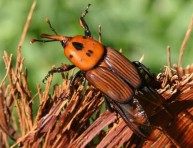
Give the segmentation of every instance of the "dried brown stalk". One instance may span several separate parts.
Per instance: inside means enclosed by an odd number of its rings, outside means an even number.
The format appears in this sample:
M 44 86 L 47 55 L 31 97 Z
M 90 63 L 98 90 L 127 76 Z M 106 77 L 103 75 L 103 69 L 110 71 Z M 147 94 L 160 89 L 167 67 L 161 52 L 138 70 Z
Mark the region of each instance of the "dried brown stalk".
M 193 15 L 187 30 L 186 33 L 186 34 L 183 41 L 181 46 L 180 51 L 178 62 L 178 67 L 182 67 L 182 59 L 185 48 L 191 33 L 193 26 Z
M 192 136 L 193 132 L 192 125 L 193 127 L 193 64 L 182 69 L 180 61 L 178 66 L 171 66 L 170 56 L 170 52 L 168 47 L 168 66 L 165 66 L 163 73 L 159 74 L 157 78 L 162 84 L 157 91 L 165 98 L 165 105 L 170 113 L 169 115 L 165 110 L 159 111 L 152 117 L 150 119 L 153 125 L 157 126 L 159 130 L 155 130 L 152 134 L 159 136 L 155 141 L 147 141 L 136 136 L 132 132 L 122 119 L 118 118 L 111 112 L 104 109 L 102 94 L 97 90 L 91 86 L 86 84 L 84 79 L 77 79 L 72 90 L 69 87 L 73 74 L 73 72 L 62 74 L 63 82 L 54 87 L 53 93 L 51 95 L 50 91 L 52 80 L 52 76 L 48 79 L 44 90 L 37 85 L 37 94 L 34 96 L 31 95 L 27 79 L 26 70 L 23 70 L 24 58 L 21 53 L 21 47 L 25 38 L 36 3 L 36 0 L 35 0 L 33 4 L 23 33 L 18 48 L 17 62 L 15 68 L 12 64 L 12 55 L 9 56 L 5 51 L 4 56 L 4 60 L 7 71 L 0 85 L 0 147 L 18 147 L 39 147 L 40 145 L 43 147 L 94 147 L 152 147 L 184 147 L 193 146 Z M 34 115 L 32 110 L 33 100 L 35 97 L 39 99 L 40 103 L 38 110 L 37 115 Z M 191 30 L 189 26 L 188 33 L 184 39 L 187 43 Z M 180 54 L 183 55 L 185 44 L 183 43 Z M 9 139 L 10 137 L 15 144 L 11 145 L 10 146 Z M 181 69 L 179 75 L 179 68 Z M 192 19 L 191 24 L 193 23 Z

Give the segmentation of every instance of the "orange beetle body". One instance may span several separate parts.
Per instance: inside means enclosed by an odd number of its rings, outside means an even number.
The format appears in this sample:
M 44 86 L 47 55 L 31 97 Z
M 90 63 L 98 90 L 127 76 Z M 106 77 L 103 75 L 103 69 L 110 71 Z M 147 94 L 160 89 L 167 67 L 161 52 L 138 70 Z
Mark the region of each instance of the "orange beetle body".
M 73 78 L 72 85 L 77 76 L 84 76 L 88 81 L 91 84 L 101 91 L 105 96 L 106 101 L 111 104 L 110 107 L 113 107 L 114 110 L 120 114 L 120 115 L 131 129 L 138 135 L 144 138 L 148 138 L 153 129 L 150 124 L 149 117 L 152 116 L 152 111 L 154 108 L 163 109 L 162 105 L 164 100 L 156 91 L 149 86 L 149 82 L 146 82 L 145 75 L 148 75 L 150 81 L 155 81 L 153 77 L 149 72 L 145 66 L 138 62 L 132 62 L 130 61 L 117 51 L 110 47 L 107 47 L 92 38 L 90 31 L 85 21 L 84 22 L 84 17 L 88 11 L 88 7 L 80 18 L 81 25 L 85 30 L 85 36 L 80 36 L 80 35 L 73 37 L 59 36 L 56 32 L 51 26 L 50 22 L 48 22 L 50 26 L 56 35 L 52 35 L 44 34 L 41 35 L 42 38 L 47 38 L 50 40 L 38 40 L 34 39 L 30 42 L 40 41 L 41 42 L 60 41 L 64 49 L 64 53 L 67 58 L 74 64 L 66 68 L 60 67 L 58 69 L 50 70 L 46 78 L 51 74 L 58 72 L 62 72 L 67 71 L 77 66 L 80 70 L 77 75 Z M 143 104 L 147 104 L 148 101 L 148 106 Z M 82 73 L 82 75 L 78 74 Z

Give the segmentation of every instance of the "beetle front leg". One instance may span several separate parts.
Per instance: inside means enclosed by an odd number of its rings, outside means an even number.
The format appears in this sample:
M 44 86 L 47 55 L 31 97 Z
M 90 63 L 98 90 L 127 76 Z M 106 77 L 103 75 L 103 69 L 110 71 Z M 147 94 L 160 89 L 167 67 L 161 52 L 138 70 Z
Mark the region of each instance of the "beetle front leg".
M 80 69 L 77 73 L 75 73 L 70 83 L 70 90 L 73 90 L 75 83 L 75 82 L 77 79 L 78 78 L 83 77 L 83 73 L 84 74 Z
M 88 5 L 84 12 L 83 12 L 81 17 L 80 18 L 80 23 L 81 27 L 85 30 L 85 37 L 89 37 L 87 38 L 91 37 L 91 32 L 86 22 L 85 22 L 84 18 L 88 12 L 88 9 L 91 4 L 88 4 Z
M 55 68 L 49 71 L 48 73 L 42 81 L 44 84 L 45 82 L 49 77 L 55 73 L 60 73 L 68 71 L 74 68 L 76 66 L 72 65 L 62 64 L 61 67 Z

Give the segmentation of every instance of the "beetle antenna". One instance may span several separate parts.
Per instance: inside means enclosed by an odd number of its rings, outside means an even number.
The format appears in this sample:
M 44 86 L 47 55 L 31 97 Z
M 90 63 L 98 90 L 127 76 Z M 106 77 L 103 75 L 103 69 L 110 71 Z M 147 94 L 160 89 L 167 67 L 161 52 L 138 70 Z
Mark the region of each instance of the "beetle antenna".
M 53 28 L 49 19 L 47 17 L 46 20 L 46 24 L 47 22 L 50 28 L 55 34 L 55 35 L 59 35 L 58 34 L 54 28 Z
M 44 40 L 38 39 L 31 38 L 33 39 L 30 39 L 30 43 L 39 42 L 43 42 L 44 43 L 48 42 L 59 41 L 55 39 Z M 54 28 L 53 28 L 49 19 L 47 17 L 45 21 L 46 21 L 46 24 L 47 22 L 50 28 L 54 33 L 55 35 L 59 35 L 58 34 Z
M 30 38 L 30 43 L 33 44 L 35 42 L 40 42 L 44 43 L 49 42 L 58 41 L 53 39 L 54 40 L 46 40 L 36 39 L 32 38 L 31 40 Z

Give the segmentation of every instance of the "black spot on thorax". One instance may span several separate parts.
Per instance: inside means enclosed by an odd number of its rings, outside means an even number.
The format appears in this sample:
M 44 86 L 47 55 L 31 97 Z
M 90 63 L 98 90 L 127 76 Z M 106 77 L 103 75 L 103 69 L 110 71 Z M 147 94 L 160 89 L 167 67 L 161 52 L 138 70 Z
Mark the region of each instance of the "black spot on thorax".
M 86 54 L 89 58 L 91 55 L 91 54 L 87 52 Z
M 72 44 L 76 50 L 82 50 L 84 47 L 82 43 L 76 42 L 72 42 Z
M 89 49 L 86 53 L 87 56 L 90 57 L 91 57 L 91 54 L 93 54 L 93 50 Z
M 88 51 L 89 53 L 93 53 L 93 50 L 89 49 Z
M 73 55 L 70 54 L 69 57 L 70 59 L 73 58 Z

